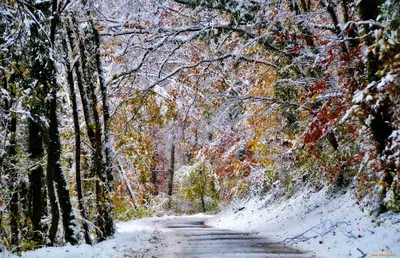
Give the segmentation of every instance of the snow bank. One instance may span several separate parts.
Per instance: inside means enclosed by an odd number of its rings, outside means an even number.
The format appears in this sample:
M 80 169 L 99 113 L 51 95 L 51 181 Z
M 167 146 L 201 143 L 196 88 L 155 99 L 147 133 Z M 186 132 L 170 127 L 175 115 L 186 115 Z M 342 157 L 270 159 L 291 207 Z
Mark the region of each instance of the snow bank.
M 271 200 L 271 195 L 264 199 L 244 201 L 231 205 L 224 211 L 215 217 L 208 220 L 206 224 L 212 226 L 237 230 L 249 230 L 269 238 L 273 241 L 286 243 L 304 251 L 308 251 L 319 257 L 369 257 L 373 256 L 388 257 L 400 256 L 400 218 L 399 214 L 390 213 L 384 214 L 377 218 L 372 217 L 367 210 L 357 203 L 352 194 L 348 193 L 334 196 L 326 193 L 325 189 L 318 191 L 308 189 L 297 194 L 288 200 Z
M 75 246 L 53 247 L 48 247 L 22 253 L 22 257 L 27 258 L 43 258 L 47 257 L 64 258 L 100 258 L 123 257 L 134 257 L 134 254 L 142 252 L 151 245 L 152 232 L 153 233 L 155 229 L 142 221 L 134 221 L 117 224 L 117 232 L 112 239 L 102 242 L 92 246 L 85 244 Z M 16 258 L 17 256 L 7 253 L 0 253 L 0 257 L 3 258 L 7 257 Z

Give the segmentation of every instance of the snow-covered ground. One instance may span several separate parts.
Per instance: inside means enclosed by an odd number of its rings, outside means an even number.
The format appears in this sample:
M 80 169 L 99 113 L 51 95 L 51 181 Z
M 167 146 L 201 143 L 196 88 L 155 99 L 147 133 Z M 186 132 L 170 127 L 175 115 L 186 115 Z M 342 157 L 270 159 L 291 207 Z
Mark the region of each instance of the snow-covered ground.
M 312 254 L 316 257 L 391 257 L 400 256 L 400 215 L 393 213 L 386 213 L 376 218 L 370 215 L 369 211 L 357 202 L 351 193 L 329 195 L 325 189 L 318 191 L 309 189 L 297 193 L 291 199 L 273 198 L 272 194 L 262 199 L 256 198 L 239 201 L 230 205 L 227 209 L 216 216 L 212 217 L 201 215 L 196 215 L 207 219 L 206 224 L 210 226 L 238 231 L 250 231 L 274 241 L 286 244 Z M 23 253 L 21 257 L 32 258 L 43 258 L 47 257 L 64 258 L 82 258 L 153 257 L 149 254 L 162 254 L 166 246 L 176 253 L 180 253 L 183 246 L 180 240 L 165 233 L 168 229 L 155 228 L 157 223 L 170 220 L 175 217 L 168 217 L 163 219 L 151 218 L 117 224 L 118 232 L 113 238 L 93 246 L 86 245 L 45 248 Z M 10 257 L 15 258 L 15 255 L 0 253 L 0 258 Z M 169 239 L 161 237 L 163 232 Z
M 298 193 L 288 200 L 273 200 L 272 195 L 262 199 L 253 198 L 247 201 L 241 201 L 231 205 L 223 212 L 206 222 L 207 225 L 236 230 L 251 230 L 279 242 L 284 242 L 302 250 L 314 253 L 316 257 L 389 257 L 400 256 L 400 214 L 387 213 L 376 218 L 370 215 L 368 210 L 359 205 L 351 193 L 329 195 L 325 189 L 318 191 L 309 189 Z
M 104 258 L 127 257 L 134 257 L 133 254 L 138 253 L 143 253 L 153 244 L 152 239 L 152 235 L 155 229 L 149 225 L 145 221 L 139 220 L 117 224 L 117 232 L 114 237 L 108 240 L 92 246 L 85 244 L 75 246 L 53 247 L 48 247 L 22 253 L 22 258 Z M 11 258 L 16 258 L 17 256 L 7 253 L 0 253 L 0 258 L 10 257 Z

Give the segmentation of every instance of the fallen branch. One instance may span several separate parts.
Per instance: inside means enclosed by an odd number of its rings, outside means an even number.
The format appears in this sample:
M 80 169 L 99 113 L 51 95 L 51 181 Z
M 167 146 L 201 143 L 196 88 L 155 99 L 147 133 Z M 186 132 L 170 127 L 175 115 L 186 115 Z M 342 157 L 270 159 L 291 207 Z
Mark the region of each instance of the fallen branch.
M 367 256 L 368 255 L 361 250 L 362 249 L 357 248 L 357 250 L 363 255 L 359 258 L 363 258 Z
M 349 226 L 350 225 L 348 222 L 340 221 L 335 223 L 334 224 L 332 220 L 326 220 L 314 226 L 307 230 L 302 233 L 295 236 L 294 237 L 286 238 L 282 241 L 280 242 L 285 243 L 290 243 L 294 244 L 307 241 L 313 238 L 322 237 L 323 237 L 329 233 L 331 233 L 334 229 L 339 227 L 341 225 L 345 225 Z M 352 238 L 357 239 L 353 234 L 350 229 L 350 231 L 342 231 L 345 236 Z M 321 233 L 314 231 L 319 228 L 322 227 L 327 230 L 320 232 Z M 312 236 L 306 236 L 307 232 L 308 233 L 312 231 L 316 233 L 316 234 Z M 326 226 L 327 222 L 331 224 L 328 229 Z

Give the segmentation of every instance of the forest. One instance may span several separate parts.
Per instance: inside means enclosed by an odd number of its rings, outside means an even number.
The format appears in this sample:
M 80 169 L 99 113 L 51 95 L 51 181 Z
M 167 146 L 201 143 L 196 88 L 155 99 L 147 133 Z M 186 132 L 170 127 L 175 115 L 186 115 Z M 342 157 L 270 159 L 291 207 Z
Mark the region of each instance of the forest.
M 395 0 L 51 0 L 0 0 L 0 253 L 5 250 L 17 253 L 46 246 L 93 244 L 104 241 L 115 233 L 117 221 L 168 214 L 216 213 L 220 206 L 243 196 L 262 196 L 274 189 L 287 199 L 303 186 L 318 189 L 325 187 L 334 192 L 351 190 L 359 201 L 368 197 L 370 213 L 400 212 L 400 2 Z

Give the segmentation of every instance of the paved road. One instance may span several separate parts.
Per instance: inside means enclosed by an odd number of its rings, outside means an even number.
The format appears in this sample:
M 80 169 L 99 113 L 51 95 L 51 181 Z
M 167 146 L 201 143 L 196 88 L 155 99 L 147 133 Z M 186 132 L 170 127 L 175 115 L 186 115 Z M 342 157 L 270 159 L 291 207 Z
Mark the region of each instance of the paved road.
M 169 217 L 165 218 L 156 218 L 149 220 L 149 224 L 157 229 L 153 235 L 152 243 L 153 247 L 142 252 L 135 257 L 145 257 L 168 258 L 174 257 L 185 258 L 206 257 L 208 258 L 221 257 L 314 257 L 309 254 L 301 252 L 292 248 L 286 247 L 281 244 L 275 243 L 268 239 L 260 237 L 254 234 L 246 232 L 239 232 L 209 227 L 204 225 L 205 217 Z

